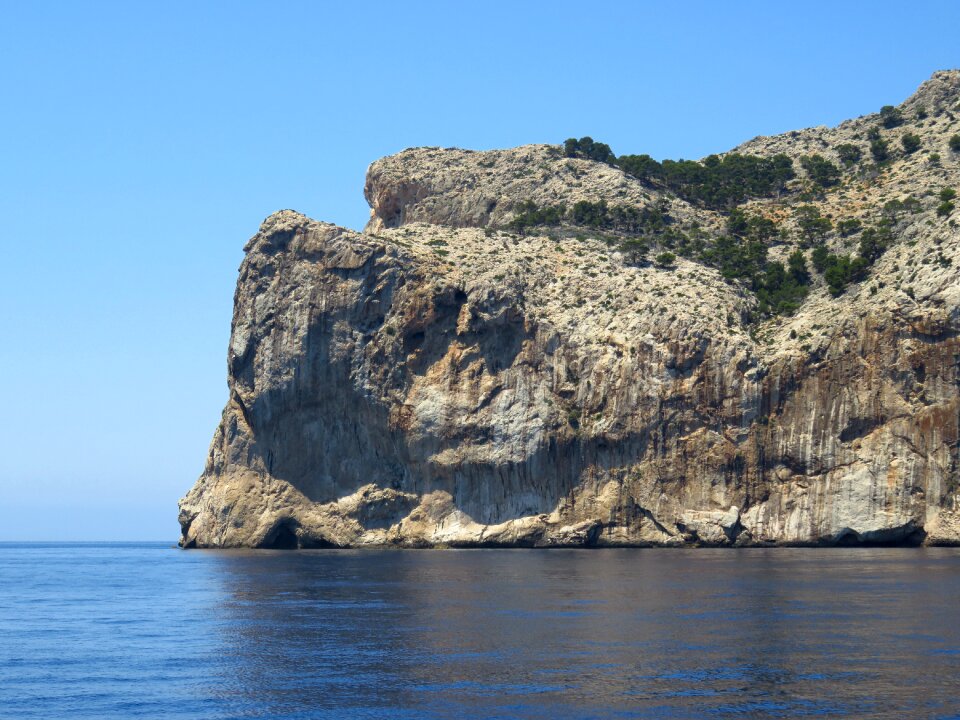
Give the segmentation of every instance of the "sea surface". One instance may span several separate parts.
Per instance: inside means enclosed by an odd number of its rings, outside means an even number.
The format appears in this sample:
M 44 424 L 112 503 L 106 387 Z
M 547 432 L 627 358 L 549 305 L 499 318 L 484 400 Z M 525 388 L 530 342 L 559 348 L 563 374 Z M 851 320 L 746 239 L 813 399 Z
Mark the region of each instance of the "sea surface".
M 0 718 L 33 718 L 291 718 L 960 718 L 960 549 L 527 550 L 343 551 L 181 551 L 168 544 L 7 544 L 0 544 Z

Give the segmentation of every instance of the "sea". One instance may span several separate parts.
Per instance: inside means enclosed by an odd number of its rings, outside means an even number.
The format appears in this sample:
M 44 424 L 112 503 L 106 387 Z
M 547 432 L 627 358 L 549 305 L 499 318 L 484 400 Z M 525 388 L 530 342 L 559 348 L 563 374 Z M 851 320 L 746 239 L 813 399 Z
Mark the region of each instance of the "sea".
M 960 548 L 482 550 L 185 551 L 161 542 L 126 544 L 0 544 L 0 718 L 49 720 L 62 718 L 279 719 L 356 718 L 960 718 Z

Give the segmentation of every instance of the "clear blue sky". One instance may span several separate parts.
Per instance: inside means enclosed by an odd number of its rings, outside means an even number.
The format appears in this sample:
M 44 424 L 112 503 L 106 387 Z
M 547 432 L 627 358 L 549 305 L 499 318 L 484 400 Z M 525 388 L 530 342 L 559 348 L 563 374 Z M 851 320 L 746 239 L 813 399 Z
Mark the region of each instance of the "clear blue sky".
M 447 2 L 166 2 L 2 2 L 0 33 L 0 240 L 3 250 L 0 445 L 0 540 L 176 539 L 176 502 L 200 473 L 226 395 L 225 362 L 234 284 L 244 242 L 274 209 L 293 208 L 320 219 L 360 228 L 368 217 L 361 186 L 369 162 L 409 146 L 505 147 L 589 134 L 621 152 L 692 158 L 727 149 L 751 136 L 840 121 L 902 100 L 936 69 L 960 66 L 960 3 L 487 2 L 475 4 Z

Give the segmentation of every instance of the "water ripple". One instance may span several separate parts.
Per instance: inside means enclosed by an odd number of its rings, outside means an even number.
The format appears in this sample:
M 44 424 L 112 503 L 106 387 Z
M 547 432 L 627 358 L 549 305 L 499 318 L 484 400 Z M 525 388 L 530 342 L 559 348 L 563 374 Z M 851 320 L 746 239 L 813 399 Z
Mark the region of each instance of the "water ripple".
M 229 719 L 400 718 L 960 718 L 960 552 L 956 549 L 877 549 L 700 551 L 616 550 L 591 553 L 518 551 L 181 552 L 165 544 L 0 544 L 0 717 Z

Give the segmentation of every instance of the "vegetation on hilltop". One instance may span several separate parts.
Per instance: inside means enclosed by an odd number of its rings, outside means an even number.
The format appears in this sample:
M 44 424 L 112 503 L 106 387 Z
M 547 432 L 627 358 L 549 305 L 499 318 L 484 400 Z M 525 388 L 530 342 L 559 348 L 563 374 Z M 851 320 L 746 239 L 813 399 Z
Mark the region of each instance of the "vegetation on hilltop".
M 857 164 L 861 159 L 863 155 L 862 150 L 859 146 L 851 143 L 845 143 L 839 145 L 835 148 L 839 158 L 844 167 L 849 168 Z
M 879 114 L 881 123 L 884 128 L 890 129 L 902 125 L 904 121 L 901 111 L 897 108 L 891 105 L 887 105 L 882 107 Z
M 795 177 L 792 160 L 785 155 L 776 155 L 770 158 L 733 153 L 721 157 L 716 155 L 707 156 L 702 162 L 685 160 L 664 160 L 661 164 L 647 155 L 621 156 L 615 164 L 629 174 L 651 183 L 661 184 L 688 201 L 716 210 L 728 210 L 751 198 L 770 197 L 780 194 L 788 181 Z
M 811 181 L 824 188 L 830 187 L 839 184 L 842 174 L 839 168 L 821 155 L 817 154 L 807 156 L 803 156 L 800 160 L 801 164 Z
M 588 136 L 578 139 L 573 138 L 567 139 L 564 144 L 564 149 L 566 157 L 579 157 L 599 162 L 603 162 L 611 164 L 616 164 L 616 158 L 608 144 L 596 142 Z
M 785 155 L 777 155 L 771 158 L 733 153 L 722 156 L 712 155 L 702 161 L 672 160 L 657 161 L 648 155 L 628 155 L 617 157 L 607 144 L 597 142 L 588 136 L 579 139 L 571 138 L 564 141 L 565 156 L 588 159 L 612 165 L 639 179 L 663 185 L 684 199 L 714 209 L 722 210 L 729 209 L 751 198 L 772 196 L 781 192 L 787 181 L 795 177 L 792 160 Z
M 597 202 L 579 201 L 569 208 L 563 203 L 550 206 L 537 206 L 533 201 L 527 201 L 518 205 L 516 214 L 509 224 L 511 230 L 523 234 L 530 228 L 540 226 L 556 226 L 566 221 L 573 225 L 598 229 L 612 230 L 633 234 L 659 234 L 664 232 L 673 221 L 668 212 L 666 202 L 652 203 L 642 208 L 621 204 L 609 206 L 604 199 Z
M 912 196 L 893 198 L 874 208 L 874 224 L 867 224 L 858 216 L 834 218 L 818 205 L 827 192 L 843 193 L 856 178 L 873 178 L 896 157 L 907 157 L 924 149 L 921 135 L 908 131 L 890 137 L 886 131 L 928 118 L 925 108 L 916 109 L 909 120 L 899 108 L 884 105 L 875 124 L 864 135 L 854 134 L 851 139 L 867 143 L 844 142 L 830 148 L 839 164 L 823 153 L 814 152 L 798 157 L 805 179 L 798 179 L 792 158 L 786 154 L 756 155 L 736 152 L 709 156 L 701 160 L 656 160 L 647 154 L 617 156 L 607 144 L 586 137 L 565 140 L 564 156 L 605 163 L 665 192 L 664 197 L 643 207 L 583 200 L 568 207 L 564 204 L 540 207 L 529 201 L 518 206 L 509 229 L 522 234 L 536 227 L 570 226 L 600 231 L 634 263 L 652 262 L 663 268 L 672 268 L 678 255 L 717 269 L 728 281 L 741 283 L 757 295 L 759 315 L 790 313 L 800 305 L 813 283 L 813 272 L 820 273 L 831 295 L 840 295 L 850 283 L 861 281 L 896 238 L 897 225 L 903 218 L 923 210 L 923 202 Z M 670 214 L 670 194 L 721 215 L 726 222 L 722 233 L 708 233 L 695 222 L 680 223 Z M 936 215 L 947 218 L 954 212 L 956 193 L 951 187 L 940 190 Z M 857 252 L 830 251 L 829 238 L 836 238 L 835 247 L 848 246 L 859 233 Z M 947 143 L 953 153 L 960 153 L 960 135 L 952 135 Z M 744 210 L 744 204 L 757 200 L 768 210 Z M 941 154 L 928 151 L 930 165 L 938 166 Z M 771 248 L 787 243 L 787 251 L 777 251 L 771 260 Z M 864 164 L 865 157 L 877 165 Z

